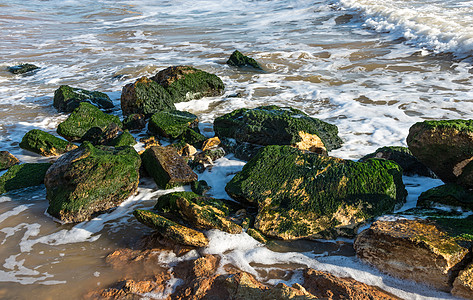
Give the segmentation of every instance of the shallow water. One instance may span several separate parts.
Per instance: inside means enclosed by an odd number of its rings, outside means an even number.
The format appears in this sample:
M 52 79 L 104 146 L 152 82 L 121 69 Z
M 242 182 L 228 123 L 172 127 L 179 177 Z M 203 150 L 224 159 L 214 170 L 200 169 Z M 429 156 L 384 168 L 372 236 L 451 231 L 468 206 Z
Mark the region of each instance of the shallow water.
M 53 92 L 62 84 L 107 92 L 116 104 L 115 114 L 121 115 L 119 103 L 121 87 L 141 76 L 149 76 L 168 66 L 189 64 L 220 76 L 226 84 L 225 96 L 178 104 L 178 108 L 196 113 L 206 134 L 212 136 L 211 122 L 218 116 L 237 108 L 273 104 L 298 108 L 313 116 L 337 125 L 345 145 L 330 154 L 355 160 L 384 145 L 404 145 L 410 125 L 425 119 L 473 118 L 473 69 L 470 49 L 472 38 L 471 1 L 373 1 L 351 0 L 329 1 L 204 1 L 133 1 L 28 1 L 0 1 L 0 27 L 2 36 L 0 46 L 0 148 L 11 152 L 25 162 L 47 160 L 17 148 L 22 136 L 31 129 L 38 128 L 54 133 L 57 124 L 66 118 L 52 107 Z M 6 194 L 0 197 L 0 298 L 28 299 L 33 292 L 40 299 L 57 299 L 58 295 L 78 298 L 92 288 L 105 286 L 126 276 L 106 266 L 104 257 L 115 249 L 133 245 L 142 234 L 151 232 L 131 217 L 133 209 L 153 206 L 161 191 L 148 181 L 142 181 L 138 194 L 128 200 L 114 212 L 75 226 L 58 224 L 44 213 L 47 207 L 44 186 Z M 405 298 L 449 298 L 431 289 L 387 277 L 359 262 L 340 240 L 329 245 L 311 244 L 298 245 L 300 251 L 286 245 L 271 249 L 258 246 L 247 236 L 228 236 L 217 233 L 209 233 L 214 241 L 205 253 L 226 253 L 225 262 L 238 266 L 274 284 L 284 264 L 312 266 L 383 287 Z M 225 158 L 211 171 L 199 176 L 213 186 L 211 193 L 216 197 L 228 197 L 223 188 L 225 182 L 243 166 L 242 162 Z M 226 65 L 225 61 L 235 48 L 262 62 L 265 72 L 238 70 Z M 410 197 L 407 206 L 415 206 L 416 195 L 441 182 L 422 178 L 404 178 L 409 185 Z M 7 66 L 25 62 L 34 63 L 42 68 L 30 76 L 15 76 L 5 70 Z M 297 281 L 297 274 L 285 275 L 278 280 Z M 434 21 L 447 19 L 449 24 Z M 344 251 L 335 253 L 341 244 Z M 240 92 L 242 97 L 229 97 Z

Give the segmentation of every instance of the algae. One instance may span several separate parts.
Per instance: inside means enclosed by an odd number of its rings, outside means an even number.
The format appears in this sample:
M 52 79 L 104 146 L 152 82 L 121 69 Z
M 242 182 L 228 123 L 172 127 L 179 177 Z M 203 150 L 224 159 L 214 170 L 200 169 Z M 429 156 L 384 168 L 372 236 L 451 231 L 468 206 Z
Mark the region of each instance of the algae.
M 51 165 L 50 163 L 26 163 L 24 164 L 11 166 L 5 174 L 0 177 L 0 194 L 2 194 L 12 190 L 24 188 L 43 184 L 45 176 L 47 171 Z
M 77 148 L 77 146 L 67 141 L 61 139 L 41 130 L 37 129 L 33 129 L 28 132 L 23 136 L 22 140 L 18 146 L 23 149 L 46 156 L 55 156 L 63 154 L 73 149 Z

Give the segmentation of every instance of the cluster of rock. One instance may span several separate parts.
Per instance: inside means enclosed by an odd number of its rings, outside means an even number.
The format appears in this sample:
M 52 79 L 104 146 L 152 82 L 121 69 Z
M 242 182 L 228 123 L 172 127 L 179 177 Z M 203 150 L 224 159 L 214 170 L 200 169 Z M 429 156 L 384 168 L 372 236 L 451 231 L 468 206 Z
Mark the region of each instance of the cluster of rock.
M 206 230 L 217 229 L 233 234 L 245 231 L 263 244 L 275 239 L 291 240 L 345 237 L 356 238 L 354 246 L 359 258 L 390 274 L 430 284 L 459 296 L 473 299 L 473 231 L 471 211 L 473 204 L 473 142 L 473 121 L 428 121 L 412 125 L 407 141 L 409 147 L 384 147 L 356 162 L 329 156 L 329 151 L 341 147 L 342 142 L 336 126 L 312 117 L 297 109 L 274 106 L 263 106 L 250 109 L 242 108 L 221 116 L 214 121 L 215 138 L 207 138 L 199 132 L 197 115 L 176 110 L 174 103 L 223 94 L 224 84 L 218 76 L 187 66 L 174 66 L 160 71 L 151 78 L 143 77 L 123 87 L 120 102 L 125 120 L 105 112 L 113 107 L 113 102 L 103 93 L 62 86 L 55 92 L 53 105 L 60 111 L 71 113 L 58 127 L 57 134 L 63 138 L 35 129 L 25 134 L 19 147 L 46 156 L 63 155 L 52 164 L 21 164 L 5 152 L 0 157 L 0 167 L 9 169 L 0 179 L 0 193 L 45 182 L 50 214 L 64 222 L 81 222 L 115 207 L 136 191 L 140 177 L 152 177 L 159 188 L 167 189 L 182 185 L 190 185 L 193 192 L 173 192 L 160 197 L 153 209 L 133 211 L 137 220 L 155 230 L 163 238 L 187 249 L 207 246 Z M 225 187 L 232 200 L 216 199 L 205 195 L 210 188 L 206 182 L 198 181 L 198 174 L 228 152 L 248 162 Z M 447 183 L 420 195 L 417 208 L 404 213 L 411 215 L 393 220 L 379 220 L 357 236 L 358 227 L 378 217 L 391 213 L 404 204 L 407 194 L 402 179 L 402 174 L 438 177 Z M 307 288 L 280 286 L 269 288 L 259 284 L 256 290 L 296 296 L 286 299 L 312 299 L 320 296 Z M 243 280 L 255 281 L 242 272 L 235 276 L 211 274 L 211 285 L 221 286 L 233 282 L 239 291 Z M 132 146 L 137 143 L 130 131 L 145 129 L 146 124 L 151 137 L 143 140 L 146 150 L 138 154 Z M 256 62 L 235 51 L 227 64 L 262 69 Z M 439 205 L 461 207 L 464 212 L 438 210 Z M 192 279 L 184 293 L 197 293 L 191 286 L 203 288 Z M 170 141 L 172 145 L 164 147 L 159 144 L 158 139 Z M 201 295 L 213 295 L 210 287 Z

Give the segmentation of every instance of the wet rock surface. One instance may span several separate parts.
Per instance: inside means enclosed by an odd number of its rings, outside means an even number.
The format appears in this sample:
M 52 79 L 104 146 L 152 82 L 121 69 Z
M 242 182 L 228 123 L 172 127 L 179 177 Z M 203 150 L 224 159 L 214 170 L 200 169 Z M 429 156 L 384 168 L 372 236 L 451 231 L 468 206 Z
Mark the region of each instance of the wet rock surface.
M 8 169 L 12 166 L 17 164 L 20 162 L 17 158 L 7 151 L 0 151 L 0 171 L 2 171 Z
M 33 129 L 25 134 L 19 144 L 20 148 L 39 154 L 43 156 L 56 156 L 60 155 L 77 148 L 77 146 L 69 142 L 52 135 L 46 132 L 37 129 Z
M 39 69 L 39 67 L 33 64 L 27 63 L 18 65 L 14 66 L 11 66 L 6 69 L 11 73 L 16 75 L 23 74 L 27 74 Z
M 0 177 L 0 194 L 6 193 L 6 192 L 18 189 L 34 186 L 40 185 L 44 183 L 45 174 L 52 164 L 48 163 L 24 163 L 26 164 L 15 165 L 11 166 L 5 174 Z
M 262 68 L 260 64 L 255 60 L 254 59 L 242 54 L 239 50 L 235 50 L 231 55 L 227 62 L 226 63 L 231 66 L 240 67 L 250 67 L 258 70 L 262 70 Z
M 107 94 L 101 92 L 95 91 L 90 91 L 78 88 L 74 88 L 66 85 L 62 85 L 55 91 L 54 95 L 53 106 L 60 112 L 65 112 L 69 113 L 73 111 L 78 107 L 81 102 L 87 102 L 96 106 L 101 109 L 111 109 L 115 107 L 113 103 Z

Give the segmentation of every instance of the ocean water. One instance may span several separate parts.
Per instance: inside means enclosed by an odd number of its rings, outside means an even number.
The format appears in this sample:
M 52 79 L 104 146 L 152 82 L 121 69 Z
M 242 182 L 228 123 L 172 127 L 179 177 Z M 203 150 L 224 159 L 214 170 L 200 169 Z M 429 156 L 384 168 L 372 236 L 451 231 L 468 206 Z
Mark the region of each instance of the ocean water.
M 53 92 L 62 84 L 108 93 L 116 105 L 115 114 L 121 116 L 119 100 L 122 87 L 139 77 L 153 75 L 159 70 L 172 65 L 190 65 L 219 75 L 226 85 L 225 96 L 178 104 L 178 108 L 197 114 L 206 135 L 212 136 L 212 121 L 217 117 L 238 108 L 272 104 L 298 108 L 315 117 L 337 125 L 345 145 L 329 154 L 348 159 L 357 159 L 381 146 L 404 145 L 410 125 L 428 119 L 471 119 L 473 115 L 473 1 L 396 0 L 264 1 L 238 0 L 154 1 L 148 0 L 126 1 L 96 0 L 0 1 L 0 150 L 8 150 L 25 162 L 50 160 L 19 149 L 18 144 L 27 131 L 37 127 L 55 134 L 56 125 L 68 117 L 52 108 Z M 105 263 L 104 257 L 115 249 L 132 245 L 144 234 L 152 232 L 135 221 L 131 213 L 134 209 L 153 206 L 159 196 L 169 191 L 159 190 L 152 181 L 142 179 L 138 193 L 112 212 L 73 226 L 58 223 L 45 213 L 48 205 L 44 185 L 0 195 L 0 299 L 27 299 L 34 295 L 38 299 L 79 298 L 89 290 L 105 287 L 127 275 L 118 274 Z M 432 288 L 389 277 L 362 263 L 350 251 L 332 250 L 349 248 L 350 241 L 342 240 L 269 250 L 245 235 L 231 235 L 210 231 L 211 244 L 202 252 L 221 255 L 224 264 L 231 264 L 254 274 L 265 283 L 296 282 L 300 275 L 289 270 L 309 266 L 376 285 L 406 299 L 448 299 L 452 297 Z M 217 161 L 215 168 L 198 176 L 212 184 L 212 196 L 225 198 L 224 184 L 245 164 L 229 156 Z M 235 48 L 263 64 L 265 73 L 234 69 L 224 64 Z M 428 188 L 442 184 L 439 180 L 417 177 L 404 177 L 410 194 L 405 208 L 414 206 L 418 195 Z M 41 66 L 40 70 L 28 76 L 11 75 L 5 67 L 26 62 Z M 197 253 L 181 258 L 163 252 L 162 267 L 172 266 L 177 260 L 194 258 Z M 153 298 L 164 298 L 162 294 L 146 296 Z M 242 97 L 230 97 L 239 92 Z

